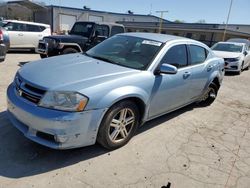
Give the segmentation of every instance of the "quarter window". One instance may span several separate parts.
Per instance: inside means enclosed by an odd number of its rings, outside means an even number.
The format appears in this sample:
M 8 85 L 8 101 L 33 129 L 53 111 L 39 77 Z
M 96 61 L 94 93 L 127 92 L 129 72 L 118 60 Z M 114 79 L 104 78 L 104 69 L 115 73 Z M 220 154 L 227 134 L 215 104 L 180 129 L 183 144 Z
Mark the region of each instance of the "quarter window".
M 123 33 L 124 32 L 124 28 L 119 26 L 113 26 L 111 30 L 111 36 L 115 35 L 116 34 Z
M 204 62 L 206 60 L 208 52 L 205 48 L 198 46 L 194 45 L 190 45 L 189 47 L 190 55 L 190 64 L 193 65 L 200 64 Z
M 176 45 L 168 50 L 162 60 L 162 63 L 165 63 L 170 64 L 179 68 L 187 66 L 187 54 L 186 45 Z

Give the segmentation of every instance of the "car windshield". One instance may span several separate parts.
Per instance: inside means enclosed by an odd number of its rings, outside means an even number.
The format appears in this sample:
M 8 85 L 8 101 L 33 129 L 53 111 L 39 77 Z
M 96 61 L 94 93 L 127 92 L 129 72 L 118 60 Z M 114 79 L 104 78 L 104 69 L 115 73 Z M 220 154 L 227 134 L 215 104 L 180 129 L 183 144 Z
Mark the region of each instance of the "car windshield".
M 161 42 L 131 36 L 117 35 L 110 38 L 101 43 L 95 47 L 86 52 L 86 55 L 90 56 L 94 58 L 104 60 L 108 62 L 135 69 L 144 70 L 148 67 L 161 48 L 162 44 Z
M 241 44 L 236 44 L 222 43 L 219 43 L 215 44 L 212 48 L 212 50 L 219 51 L 235 52 L 242 52 L 243 45 Z
M 78 22 L 77 24 L 76 22 L 70 32 L 70 34 L 79 35 L 89 38 L 93 30 L 94 25 L 95 24 L 91 23 Z

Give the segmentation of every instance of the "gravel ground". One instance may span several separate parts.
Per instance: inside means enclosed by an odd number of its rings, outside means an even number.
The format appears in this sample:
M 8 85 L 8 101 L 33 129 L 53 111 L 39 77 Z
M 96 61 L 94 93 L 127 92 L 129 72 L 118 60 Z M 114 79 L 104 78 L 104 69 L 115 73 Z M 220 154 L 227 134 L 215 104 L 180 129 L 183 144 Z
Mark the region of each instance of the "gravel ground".
M 28 61 L 39 59 L 39 55 L 28 53 L 8 53 L 6 61 L 0 64 L 0 188 L 8 188 L 51 187 L 55 188 L 68 187 L 144 187 L 193 188 L 220 188 L 229 187 L 250 188 L 250 71 L 245 71 L 240 75 L 226 75 L 216 100 L 210 107 L 200 108 L 195 105 L 191 105 L 175 112 L 149 122 L 138 130 L 138 134 L 125 146 L 117 150 L 110 152 L 97 145 L 73 150 L 59 151 L 46 148 L 26 139 L 19 131 L 13 128 L 6 115 L 6 91 L 8 84 L 12 81 L 19 64 Z

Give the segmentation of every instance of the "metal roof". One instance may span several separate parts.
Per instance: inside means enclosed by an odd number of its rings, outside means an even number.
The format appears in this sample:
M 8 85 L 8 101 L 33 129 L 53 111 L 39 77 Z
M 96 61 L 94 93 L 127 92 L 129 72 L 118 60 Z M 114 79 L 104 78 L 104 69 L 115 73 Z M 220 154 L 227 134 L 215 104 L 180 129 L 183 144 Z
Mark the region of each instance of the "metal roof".
M 47 9 L 46 7 L 36 3 L 32 2 L 28 0 L 19 0 L 15 1 L 9 1 L 8 4 L 18 4 L 22 6 L 27 7 L 29 9 L 34 10 L 34 11 Z

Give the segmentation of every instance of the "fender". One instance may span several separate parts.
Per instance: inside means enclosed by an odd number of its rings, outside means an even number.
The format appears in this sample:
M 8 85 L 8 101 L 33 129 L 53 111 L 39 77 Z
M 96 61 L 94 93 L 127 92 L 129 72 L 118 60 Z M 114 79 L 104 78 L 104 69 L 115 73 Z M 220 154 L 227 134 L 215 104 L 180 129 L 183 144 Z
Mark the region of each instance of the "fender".
M 103 108 L 109 108 L 116 103 L 127 98 L 129 98 L 134 97 L 139 99 L 144 102 L 145 105 L 148 102 L 149 98 L 149 93 L 148 93 L 144 90 L 138 87 L 132 86 L 126 86 L 124 87 L 117 88 L 113 90 L 112 90 L 109 92 L 104 96 L 101 99 L 98 103 L 97 106 Z
M 80 52 L 83 52 L 80 46 L 76 43 L 61 43 L 60 41 L 59 45 L 59 49 L 63 49 L 65 47 L 70 46 L 74 46 L 78 48 Z

